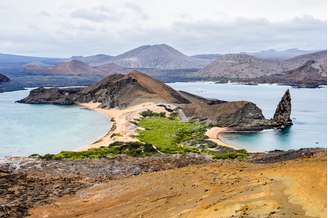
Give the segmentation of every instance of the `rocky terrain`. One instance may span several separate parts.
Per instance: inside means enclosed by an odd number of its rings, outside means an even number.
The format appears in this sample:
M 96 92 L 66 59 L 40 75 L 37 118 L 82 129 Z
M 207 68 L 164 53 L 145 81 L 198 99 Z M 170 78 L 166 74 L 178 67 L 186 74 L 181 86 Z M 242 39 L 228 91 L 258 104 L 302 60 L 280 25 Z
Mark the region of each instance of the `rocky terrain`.
M 111 180 L 131 176 L 138 175 L 145 172 L 152 172 L 156 171 L 182 167 L 193 164 L 207 163 L 211 161 L 204 156 L 190 155 L 164 155 L 141 158 L 135 158 L 124 156 L 106 159 L 73 161 L 63 160 L 41 160 L 30 158 L 11 158 L 0 161 L 0 217 L 22 217 L 26 215 L 29 208 L 39 205 L 51 202 L 57 198 L 68 194 L 72 194 L 81 189 Z
M 305 217 L 305 211 L 316 215 L 325 213 L 323 209 L 324 205 L 325 165 L 326 149 L 302 149 L 295 151 L 275 151 L 267 153 L 250 154 L 246 160 L 212 160 L 205 156 L 192 154 L 182 155 L 161 155 L 141 158 L 122 156 L 111 158 L 74 160 L 45 160 L 34 158 L 8 158 L 0 161 L 0 217 L 23 217 L 27 215 L 34 217 L 78 217 L 86 215 L 96 217 L 112 217 L 111 213 L 123 215 L 140 213 L 149 216 L 153 216 L 186 213 L 194 214 L 196 210 L 191 211 L 186 208 L 195 208 L 205 216 L 209 216 L 209 212 L 215 213 L 219 212 L 224 218 L 224 211 L 239 216 L 243 214 L 251 216 L 257 214 L 261 217 L 268 214 Z M 289 202 L 289 196 L 278 196 L 291 187 L 282 185 L 288 181 L 293 182 L 295 189 L 301 184 L 302 190 L 301 195 L 316 205 L 312 205 L 308 201 L 300 203 Z M 278 178 L 290 178 L 297 173 L 302 176 L 300 180 L 282 180 Z M 256 196 L 262 196 L 261 201 L 263 205 L 256 203 Z M 313 180 L 306 183 L 309 179 L 315 180 L 315 188 L 311 188 Z M 269 169 L 282 174 L 269 174 Z M 274 197 L 269 193 L 274 190 Z M 241 200 L 247 196 L 248 201 Z M 172 207 L 176 209 L 170 210 L 166 207 Z M 110 196 L 114 198 L 110 204 Z M 242 204 L 237 208 L 235 204 Z M 293 196 L 296 192 L 288 195 Z
M 147 102 L 174 104 L 180 108 L 189 119 L 195 119 L 205 121 L 210 124 L 222 127 L 227 127 L 239 130 L 260 130 L 270 128 L 283 128 L 292 124 L 289 119 L 290 115 L 290 96 L 288 90 L 285 94 L 278 106 L 277 113 L 273 119 L 265 119 L 261 110 L 254 103 L 243 101 L 228 102 L 217 100 L 210 100 L 184 92 L 179 92 L 164 84 L 140 72 L 134 71 L 126 75 L 116 74 L 109 76 L 95 84 L 85 88 L 63 89 L 52 88 L 48 89 L 41 88 L 33 90 L 28 97 L 17 102 L 21 103 L 40 104 L 48 103 L 57 104 L 63 104 L 86 103 L 93 102 L 100 103 L 100 107 L 107 108 L 115 108 L 113 107 L 123 108 Z
M 262 76 L 254 79 L 248 80 L 243 80 L 258 83 L 280 83 L 278 84 L 288 85 L 296 87 L 300 87 L 315 88 L 321 85 L 326 85 L 327 81 L 326 72 L 324 66 L 315 61 L 310 60 L 303 65 L 295 69 L 287 71 L 277 74 L 266 76 Z
M 254 84 L 261 83 L 276 83 L 301 87 L 317 87 L 326 83 L 327 79 L 327 58 L 326 51 L 322 51 L 298 56 L 289 59 L 283 60 L 262 59 L 246 54 L 233 54 L 223 55 L 214 62 L 198 72 L 201 76 L 222 82 L 232 81 L 237 82 L 242 82 Z

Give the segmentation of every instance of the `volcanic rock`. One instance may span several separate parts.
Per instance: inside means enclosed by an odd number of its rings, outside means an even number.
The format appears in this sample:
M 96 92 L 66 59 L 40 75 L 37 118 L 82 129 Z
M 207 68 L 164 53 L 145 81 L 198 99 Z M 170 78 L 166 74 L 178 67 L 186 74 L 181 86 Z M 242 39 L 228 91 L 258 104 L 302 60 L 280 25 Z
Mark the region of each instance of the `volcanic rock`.
M 277 124 L 281 124 L 283 126 L 288 126 L 292 125 L 292 121 L 290 117 L 291 113 L 291 98 L 289 90 L 287 90 L 280 101 L 276 109 L 273 119 Z

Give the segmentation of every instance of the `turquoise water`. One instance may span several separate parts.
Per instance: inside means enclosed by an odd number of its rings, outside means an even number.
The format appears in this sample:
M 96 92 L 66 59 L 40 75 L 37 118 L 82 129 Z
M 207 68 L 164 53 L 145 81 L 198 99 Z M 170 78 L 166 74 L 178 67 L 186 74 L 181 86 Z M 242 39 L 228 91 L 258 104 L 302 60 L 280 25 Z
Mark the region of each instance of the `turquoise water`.
M 36 105 L 32 105 L 15 103 L 15 101 L 27 96 L 29 91 L 25 90 L 12 92 L 0 93 L 0 157 L 7 156 L 24 156 L 36 153 L 42 154 L 49 153 L 55 153 L 64 150 L 75 150 L 85 145 L 90 144 L 106 134 L 111 125 L 110 121 L 103 114 L 75 106 Z
M 180 82 L 178 83 L 170 83 L 169 85 L 176 89 L 186 91 L 209 98 L 214 98 L 231 101 L 238 100 L 247 100 L 256 103 L 261 109 L 266 118 L 270 118 L 273 116 L 275 109 L 286 89 L 290 88 L 292 99 L 292 118 L 294 125 L 288 129 L 282 130 L 267 130 L 256 133 L 246 134 L 227 133 L 222 135 L 221 139 L 230 144 L 235 145 L 240 148 L 244 148 L 250 151 L 267 151 L 277 149 L 285 150 L 309 147 L 327 147 L 327 110 L 326 105 L 327 91 L 326 87 L 318 89 L 300 89 L 276 85 L 262 85 L 254 86 L 235 84 L 217 84 L 210 82 Z

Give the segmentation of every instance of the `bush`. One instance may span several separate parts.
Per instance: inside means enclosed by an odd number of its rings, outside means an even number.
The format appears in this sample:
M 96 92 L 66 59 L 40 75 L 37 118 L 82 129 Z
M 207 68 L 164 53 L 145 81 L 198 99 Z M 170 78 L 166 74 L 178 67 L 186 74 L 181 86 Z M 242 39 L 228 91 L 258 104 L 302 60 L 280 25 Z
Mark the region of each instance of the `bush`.
M 96 159 L 110 157 L 114 157 L 118 155 L 125 154 L 130 156 L 139 157 L 146 156 L 158 152 L 151 144 L 146 144 L 138 142 L 117 142 L 105 147 L 95 148 L 84 151 L 77 152 L 71 151 L 63 151 L 57 154 L 36 155 L 30 156 L 33 157 L 48 160 L 67 159 L 71 160 L 88 159 Z
M 142 115 L 140 116 L 147 117 L 163 117 L 167 116 L 165 114 L 165 112 L 163 112 L 157 113 L 152 111 L 148 109 L 149 110 L 144 111 L 140 113 Z

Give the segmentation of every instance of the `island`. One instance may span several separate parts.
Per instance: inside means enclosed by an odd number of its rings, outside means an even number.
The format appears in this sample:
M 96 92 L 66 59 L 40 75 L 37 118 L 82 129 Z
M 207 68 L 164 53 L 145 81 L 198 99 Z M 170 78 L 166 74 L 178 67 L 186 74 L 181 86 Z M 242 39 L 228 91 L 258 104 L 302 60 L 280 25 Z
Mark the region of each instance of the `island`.
M 217 216 L 228 217 L 270 217 L 313 216 L 322 217 L 326 212 L 325 204 L 326 148 L 307 148 L 296 150 L 251 153 L 224 143 L 217 136 L 223 131 L 260 131 L 266 129 L 283 129 L 292 125 L 291 114 L 291 96 L 288 89 L 283 95 L 271 119 L 264 118 L 260 108 L 248 101 L 226 101 L 205 98 L 189 93 L 176 90 L 136 70 L 126 74 L 113 74 L 90 86 L 78 88 L 39 88 L 32 90 L 27 97 L 18 103 L 41 104 L 75 105 L 105 113 L 113 122 L 113 126 L 105 136 L 92 144 L 84 147 L 79 151 L 63 151 L 57 154 L 35 155 L 28 157 L 11 157 L 0 163 L 0 191 L 2 192 L 0 216 L 7 217 L 68 217 L 91 216 L 95 217 L 136 216 L 156 217 L 160 215 L 166 217 L 174 216 L 205 217 Z

